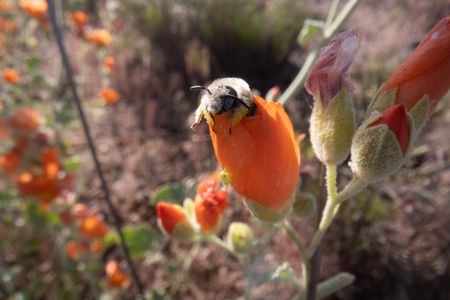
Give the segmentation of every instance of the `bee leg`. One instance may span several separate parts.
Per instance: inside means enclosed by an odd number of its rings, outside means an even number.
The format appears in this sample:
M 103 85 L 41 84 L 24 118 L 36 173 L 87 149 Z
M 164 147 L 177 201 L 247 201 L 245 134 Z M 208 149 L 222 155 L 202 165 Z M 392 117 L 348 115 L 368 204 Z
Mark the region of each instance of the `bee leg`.
M 194 130 L 196 126 L 197 125 L 201 122 L 204 116 L 203 109 L 202 105 L 201 107 L 200 105 L 195 112 L 195 120 L 191 126 L 191 129 Z
M 216 132 L 215 127 L 215 123 L 214 116 L 210 113 L 208 111 L 204 111 L 204 116 L 207 122 L 210 126 L 212 126 L 213 131 Z

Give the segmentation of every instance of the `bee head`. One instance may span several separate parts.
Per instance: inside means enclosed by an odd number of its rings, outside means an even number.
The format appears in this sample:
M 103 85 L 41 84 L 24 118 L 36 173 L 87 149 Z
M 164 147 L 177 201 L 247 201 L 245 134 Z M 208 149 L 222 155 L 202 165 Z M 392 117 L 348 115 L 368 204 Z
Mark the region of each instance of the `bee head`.
M 195 86 L 191 87 L 191 90 L 196 90 L 200 89 L 206 91 L 202 96 L 202 100 L 205 104 L 205 109 L 211 113 L 220 114 L 228 112 L 241 106 L 245 106 L 249 110 L 252 105 L 252 94 L 249 85 L 244 80 L 237 78 L 222 78 L 213 81 L 208 87 L 202 86 Z

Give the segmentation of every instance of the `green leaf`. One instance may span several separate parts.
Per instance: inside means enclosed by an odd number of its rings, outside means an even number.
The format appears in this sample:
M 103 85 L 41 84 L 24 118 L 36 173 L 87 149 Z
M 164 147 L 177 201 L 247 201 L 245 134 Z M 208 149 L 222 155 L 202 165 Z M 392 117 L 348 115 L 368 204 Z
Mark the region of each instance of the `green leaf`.
M 298 36 L 297 41 L 301 46 L 303 46 L 307 44 L 313 37 L 315 37 L 319 30 L 323 29 L 325 25 L 326 24 L 322 21 L 310 19 L 306 19 L 304 22 L 303 27 Z
M 292 268 L 288 262 L 285 262 L 279 266 L 278 267 L 273 273 L 271 277 L 272 280 L 278 280 L 290 282 L 294 282 L 295 280 L 295 274 Z
M 180 204 L 182 203 L 186 195 L 186 193 L 185 188 L 181 185 L 177 183 L 172 183 L 174 184 L 168 184 L 160 186 L 153 194 L 150 201 L 150 204 L 154 206 L 155 205 L 160 201 L 164 201 L 169 202 Z
M 27 221 L 34 225 L 41 226 L 46 224 L 51 225 L 55 225 L 60 223 L 60 219 L 58 214 L 54 212 L 50 211 L 46 211 L 41 208 L 38 204 L 34 203 L 29 203 L 25 208 L 25 216 Z
M 42 62 L 40 58 L 36 57 L 33 57 L 26 60 L 25 63 L 29 71 L 34 71 L 40 66 Z
M 131 255 L 136 258 L 141 256 L 145 254 L 151 247 L 154 241 L 157 239 L 158 235 L 157 231 L 151 228 L 146 224 L 136 224 L 138 225 L 129 226 L 124 229 L 124 234 L 126 242 L 130 250 Z
M 80 168 L 82 162 L 79 156 L 72 156 L 67 158 L 66 158 L 63 163 L 65 171 L 74 171 Z

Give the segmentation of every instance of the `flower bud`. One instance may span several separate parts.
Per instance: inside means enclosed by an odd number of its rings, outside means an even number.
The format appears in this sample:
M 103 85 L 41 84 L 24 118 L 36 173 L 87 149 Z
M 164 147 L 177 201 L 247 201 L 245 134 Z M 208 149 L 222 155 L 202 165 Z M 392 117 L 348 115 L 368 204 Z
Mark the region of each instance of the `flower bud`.
M 239 222 L 234 222 L 229 226 L 227 238 L 228 247 L 233 251 L 238 254 L 244 254 L 248 252 L 252 248 L 254 240 L 254 235 L 253 231 L 247 224 Z
M 320 161 L 325 164 L 331 164 L 336 165 L 342 162 L 348 155 L 352 139 L 355 129 L 355 114 L 351 97 L 349 92 L 351 85 L 348 78 L 347 71 L 359 47 L 359 39 L 358 34 L 354 31 L 347 31 L 338 35 L 326 46 L 320 50 L 319 57 L 310 74 L 305 85 L 308 92 L 313 96 L 315 101 L 311 118 L 311 123 L 310 127 L 313 150 Z
M 312 194 L 308 193 L 299 193 L 296 197 L 296 198 L 293 204 L 293 215 L 300 218 L 307 218 L 314 214 L 317 208 L 316 200 L 314 196 Z
M 199 224 L 203 232 L 209 234 L 219 227 L 223 213 L 228 205 L 228 193 L 224 188 L 218 190 L 219 178 L 216 172 L 215 174 L 209 178 L 200 183 L 194 203 L 195 207 L 194 210 L 197 223 Z
M 175 238 L 187 240 L 192 238 L 194 234 L 194 229 L 185 212 L 180 205 L 173 204 L 165 202 L 159 202 L 156 207 L 157 211 L 158 219 L 158 223 L 163 232 L 170 236 Z
M 350 165 L 354 173 L 360 178 L 369 182 L 375 180 L 381 179 L 395 172 L 403 163 L 410 147 L 413 134 L 412 129 L 413 119 L 409 117 L 405 108 L 403 105 L 396 105 L 387 109 L 381 114 L 375 114 L 363 123 L 356 133 L 352 144 L 351 153 L 352 160 Z

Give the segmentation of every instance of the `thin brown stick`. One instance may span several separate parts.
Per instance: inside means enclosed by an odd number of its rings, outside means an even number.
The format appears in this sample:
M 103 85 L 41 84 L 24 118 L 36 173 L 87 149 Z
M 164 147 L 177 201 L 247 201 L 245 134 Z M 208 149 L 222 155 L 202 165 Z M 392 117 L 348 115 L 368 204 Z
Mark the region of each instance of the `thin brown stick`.
M 143 286 L 139 279 L 138 275 L 131 258 L 129 249 L 126 243 L 120 222 L 120 218 L 118 213 L 112 202 L 108 185 L 104 176 L 91 133 L 89 125 L 81 102 L 77 90 L 77 86 L 73 76 L 72 70 L 63 41 L 62 35 L 58 25 L 54 0 L 47 0 L 49 8 L 49 14 L 52 27 L 56 40 L 69 83 L 82 125 L 83 130 L 94 162 L 96 171 L 101 183 L 104 194 L 104 199 L 113 218 L 114 226 L 119 236 L 120 242 L 126 262 L 127 262 L 131 275 L 140 295 L 143 296 L 144 292 Z

